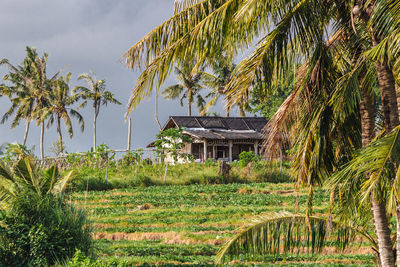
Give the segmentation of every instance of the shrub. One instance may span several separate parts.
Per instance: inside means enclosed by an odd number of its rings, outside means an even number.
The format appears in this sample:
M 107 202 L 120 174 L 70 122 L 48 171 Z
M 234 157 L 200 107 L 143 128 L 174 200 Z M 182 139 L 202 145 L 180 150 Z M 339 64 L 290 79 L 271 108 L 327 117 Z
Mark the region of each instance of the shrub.
M 91 251 L 92 244 L 91 237 L 91 229 L 86 226 L 88 222 L 83 211 L 76 209 L 57 198 L 51 196 L 47 196 L 40 198 L 36 195 L 26 193 L 26 194 L 15 201 L 10 209 L 3 213 L 0 225 L 0 264 L 4 266 L 25 266 L 32 265 L 37 266 L 54 265 L 57 261 L 67 259 L 73 256 L 76 249 L 79 249 L 88 255 Z
M 0 203 L 3 208 L 0 218 L 0 266 L 28 266 L 32 265 L 39 266 L 52 265 L 61 260 L 65 260 L 73 255 L 77 248 L 89 255 L 92 246 L 91 235 L 91 229 L 88 225 L 85 213 L 64 202 L 63 198 L 65 189 L 71 178 L 71 172 L 62 178 L 55 166 L 45 170 L 40 169 L 34 162 L 34 158 L 26 157 L 17 162 L 11 170 L 5 163 L 0 161 L 0 196 Z
M 241 167 L 245 167 L 251 162 L 258 162 L 262 159 L 261 158 L 260 156 L 255 154 L 254 152 L 250 151 L 244 151 L 239 154 L 239 164 Z

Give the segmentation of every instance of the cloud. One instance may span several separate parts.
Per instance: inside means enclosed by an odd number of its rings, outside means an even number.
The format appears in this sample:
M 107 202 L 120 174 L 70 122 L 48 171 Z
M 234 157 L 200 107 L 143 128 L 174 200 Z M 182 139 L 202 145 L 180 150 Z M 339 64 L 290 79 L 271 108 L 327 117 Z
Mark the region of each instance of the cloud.
M 131 90 L 139 74 L 128 71 L 120 61 L 122 54 L 145 35 L 173 14 L 173 1 L 159 0 L 120 0 L 116 1 L 104 0 L 70 0 L 66 1 L 56 0 L 1 0 L 0 5 L 0 34 L 3 40 L 0 44 L 0 58 L 7 58 L 14 64 L 19 64 L 25 56 L 25 46 L 35 46 L 41 54 L 45 51 L 49 54 L 48 69 L 50 74 L 54 73 L 61 68 L 68 66 L 64 72 L 72 72 L 74 85 L 78 83 L 76 79 L 78 75 L 91 69 L 101 78 L 105 79 L 109 88 L 124 105 L 102 107 L 98 123 L 98 143 L 106 143 L 113 148 L 126 148 L 127 124 L 124 119 L 124 115 Z M 132 141 L 135 148 L 143 147 L 152 141 L 158 129 L 154 119 L 154 99 L 152 98 L 139 106 L 132 115 L 133 121 L 133 136 Z M 68 151 L 87 151 L 92 145 L 92 122 L 93 112 L 89 105 L 82 112 L 85 118 L 86 128 L 83 134 L 79 132 L 78 126 L 74 123 L 75 137 L 71 140 L 65 138 Z M 165 122 L 169 115 L 185 115 L 187 109 L 181 107 L 178 103 L 165 100 L 160 97 L 159 102 L 159 116 L 161 122 Z M 0 144 L 5 142 L 22 141 L 24 130 L 24 124 L 13 130 L 9 130 L 10 122 L 0 126 Z M 39 146 L 39 127 L 32 127 L 28 141 L 29 145 L 36 145 L 37 151 Z M 56 140 L 55 126 L 46 132 L 45 138 L 47 155 L 49 146 Z M 11 104 L 3 97 L 0 101 L 0 115 L 4 114 Z M 0 76 L 6 73 L 6 68 L 0 68 Z M 166 86 L 174 82 L 172 76 L 167 82 Z

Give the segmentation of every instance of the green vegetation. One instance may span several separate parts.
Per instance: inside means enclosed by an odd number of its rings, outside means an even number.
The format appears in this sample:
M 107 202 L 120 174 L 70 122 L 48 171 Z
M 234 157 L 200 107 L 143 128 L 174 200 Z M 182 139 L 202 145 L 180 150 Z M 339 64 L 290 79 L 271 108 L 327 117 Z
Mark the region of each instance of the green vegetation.
M 283 209 L 289 212 L 294 212 L 297 195 L 300 208 L 307 202 L 307 193 L 302 190 L 297 194 L 291 183 L 250 183 L 248 184 L 231 184 L 205 185 L 199 184 L 139 187 L 106 191 L 75 192 L 71 196 L 71 201 L 88 211 L 93 222 L 96 252 L 99 259 L 93 260 L 76 256 L 69 266 L 86 266 L 82 262 L 90 262 L 91 266 L 104 264 L 108 266 L 153 265 L 169 266 L 187 264 L 194 266 L 212 266 L 217 252 L 221 245 L 234 235 L 237 228 L 259 215 L 273 214 Z M 334 248 L 325 248 L 330 254 L 317 256 L 309 253 L 299 255 L 295 253 L 291 254 L 252 258 L 244 255 L 240 255 L 240 261 L 231 262 L 232 265 L 239 266 L 250 263 L 266 261 L 266 262 L 283 264 L 287 266 L 316 266 L 320 264 L 328 266 L 373 266 L 373 256 L 367 242 L 356 243 L 345 253 L 335 252 Z M 324 214 L 328 207 L 328 189 L 315 191 L 314 206 L 316 214 Z
M 400 266 L 400 230 L 399 169 L 400 165 L 399 138 L 399 119 L 400 35 L 398 29 L 400 25 L 400 2 L 396 0 L 346 1 L 295 0 L 291 1 L 182 0 L 176 1 L 175 14 L 130 48 L 124 56 L 128 67 L 133 70 L 140 69 L 141 74 L 137 80 L 130 99 L 129 110 L 133 110 L 143 99 L 165 82 L 172 68 L 184 64 L 189 57 L 195 59 L 198 66 L 210 67 L 223 56 L 232 58 L 250 50 L 248 55 L 236 67 L 228 84 L 221 90 L 227 101 L 227 110 L 251 94 L 262 99 L 256 104 L 263 113 L 271 115 L 264 105 L 277 98 L 285 99 L 269 121 L 265 149 L 271 156 L 288 144 L 291 161 L 291 172 L 296 185 L 309 188 L 305 215 L 292 214 L 271 220 L 267 217 L 256 225 L 249 225 L 249 231 L 243 230 L 239 236 L 230 242 L 230 246 L 220 258 L 246 253 L 256 258 L 259 254 L 282 251 L 268 249 L 279 244 L 299 240 L 295 234 L 308 238 L 313 229 L 311 221 L 313 214 L 313 194 L 316 189 L 329 183 L 330 206 L 327 214 L 320 218 L 328 225 L 332 218 L 339 223 L 331 226 L 336 229 L 354 228 L 357 234 L 367 236 L 373 245 L 380 265 L 389 267 Z M 320 242 L 309 242 L 312 251 L 318 251 L 321 244 L 329 239 L 328 232 L 333 229 L 321 227 Z M 291 231 L 294 226 L 290 223 L 289 216 L 304 219 L 296 221 L 298 228 L 308 224 L 304 231 Z M 291 80 L 286 88 L 282 88 L 283 82 L 287 77 Z M 287 235 L 281 235 L 283 227 L 287 227 Z M 298 241 L 296 245 L 299 252 L 302 244 Z
M 43 266 L 52 265 L 59 261 L 63 261 L 74 255 L 76 249 L 80 249 L 87 255 L 92 252 L 91 228 L 84 211 L 80 209 L 76 209 L 64 200 L 64 192 L 72 176 L 71 172 L 64 176 L 60 176 L 57 168 L 53 167 L 43 171 L 34 163 L 35 159 L 26 155 L 16 162 L 11 169 L 4 162 L 0 161 L 0 202 L 1 206 L 0 215 L 0 266 Z
M 280 182 L 290 182 L 290 176 L 286 167 L 280 174 L 278 162 L 271 163 L 265 162 L 259 162 L 254 164 L 250 164 L 246 167 L 241 167 L 242 163 L 240 162 L 233 164 L 229 181 L 218 174 L 218 163 L 210 161 L 204 164 L 191 163 L 172 165 L 168 167 L 168 172 L 164 183 L 165 168 L 165 164 L 148 164 L 144 161 L 140 164 L 135 163 L 127 166 L 122 165 L 124 161 L 120 161 L 121 164 L 110 163 L 108 168 L 101 168 L 85 167 L 81 165 L 72 168 L 75 177 L 72 182 L 74 190 L 105 190 L 123 188 L 131 188 L 136 186 L 167 185 L 214 184 L 222 184 L 234 182 L 239 183 L 262 182 L 269 182 L 273 183 Z

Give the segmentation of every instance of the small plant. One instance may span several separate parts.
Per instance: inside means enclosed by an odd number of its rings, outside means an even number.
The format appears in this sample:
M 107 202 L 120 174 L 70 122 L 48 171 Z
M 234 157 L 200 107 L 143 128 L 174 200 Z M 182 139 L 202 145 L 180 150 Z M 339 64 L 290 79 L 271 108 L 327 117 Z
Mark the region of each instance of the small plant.
M 66 147 L 64 142 L 62 140 L 58 139 L 55 143 L 54 141 L 52 145 L 49 150 L 49 151 L 55 154 L 56 157 L 58 157 L 64 152 Z
M 245 167 L 251 162 L 257 163 L 258 162 L 261 160 L 261 156 L 255 154 L 254 152 L 250 151 L 244 151 L 239 154 L 239 164 L 241 167 Z
M 167 154 L 171 154 L 172 157 L 175 162 L 180 158 L 187 160 L 189 159 L 187 155 L 179 151 L 188 143 L 192 143 L 192 139 L 187 135 L 183 134 L 184 128 L 177 129 L 175 128 L 171 128 L 166 130 L 162 131 L 157 135 L 157 139 L 154 144 L 158 151 L 159 156 L 163 161 Z
M 124 166 L 129 166 L 135 163 L 136 163 L 140 164 L 142 160 L 143 154 L 143 149 L 138 149 L 134 151 L 128 151 L 123 157 L 120 161 L 120 165 L 121 164 Z
M 1 146 L 2 148 L 2 152 L 0 155 L 5 162 L 15 162 L 23 157 L 28 155 L 33 156 L 33 152 L 25 146 L 21 144 L 17 143 L 6 143 Z

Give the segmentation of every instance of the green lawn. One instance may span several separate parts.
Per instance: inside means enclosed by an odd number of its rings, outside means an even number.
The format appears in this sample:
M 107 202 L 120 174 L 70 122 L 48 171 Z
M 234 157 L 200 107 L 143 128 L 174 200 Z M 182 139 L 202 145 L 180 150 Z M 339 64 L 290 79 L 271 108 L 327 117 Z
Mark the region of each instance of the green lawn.
M 90 215 L 95 232 L 96 246 L 96 252 L 102 261 L 111 262 L 115 261 L 135 265 L 149 264 L 154 265 L 212 265 L 216 253 L 220 245 L 230 238 L 238 227 L 251 220 L 254 216 L 283 210 L 293 211 L 295 204 L 296 196 L 291 183 L 251 183 L 249 184 L 196 185 L 178 185 L 139 187 L 107 191 L 89 191 L 86 196 L 84 192 L 72 193 L 71 201 L 86 209 Z M 266 266 L 276 263 L 288 266 L 351 266 L 373 266 L 373 257 L 367 245 L 362 246 L 358 245 L 343 254 L 336 253 L 333 248 L 327 248 L 322 255 L 315 256 L 309 255 L 287 255 L 283 257 L 266 256 L 255 259 L 243 257 L 230 263 L 236 265 L 255 263 Z M 314 199 L 314 213 L 326 212 L 328 198 L 327 194 L 322 190 L 317 190 Z M 306 201 L 306 192 L 300 192 L 299 203 L 301 207 Z

